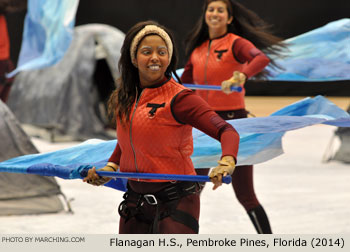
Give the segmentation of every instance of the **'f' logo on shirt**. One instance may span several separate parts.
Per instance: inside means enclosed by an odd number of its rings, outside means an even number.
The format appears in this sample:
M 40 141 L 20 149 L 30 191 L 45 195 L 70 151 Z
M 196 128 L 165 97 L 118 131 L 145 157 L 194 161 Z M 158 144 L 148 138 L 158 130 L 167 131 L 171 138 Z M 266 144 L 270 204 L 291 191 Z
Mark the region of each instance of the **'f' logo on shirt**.
M 217 53 L 217 60 L 220 61 L 223 55 L 223 53 L 227 52 L 229 50 L 225 49 L 223 50 L 214 50 L 215 53 Z

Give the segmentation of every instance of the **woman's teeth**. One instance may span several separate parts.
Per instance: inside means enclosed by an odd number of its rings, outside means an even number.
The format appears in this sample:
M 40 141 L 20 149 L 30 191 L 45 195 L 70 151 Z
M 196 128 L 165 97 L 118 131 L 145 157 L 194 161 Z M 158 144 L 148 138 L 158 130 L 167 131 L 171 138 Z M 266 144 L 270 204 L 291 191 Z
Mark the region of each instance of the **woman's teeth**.
M 153 65 L 148 67 L 151 68 L 149 69 L 156 71 L 154 70 L 159 70 L 160 68 L 161 67 L 157 65 Z

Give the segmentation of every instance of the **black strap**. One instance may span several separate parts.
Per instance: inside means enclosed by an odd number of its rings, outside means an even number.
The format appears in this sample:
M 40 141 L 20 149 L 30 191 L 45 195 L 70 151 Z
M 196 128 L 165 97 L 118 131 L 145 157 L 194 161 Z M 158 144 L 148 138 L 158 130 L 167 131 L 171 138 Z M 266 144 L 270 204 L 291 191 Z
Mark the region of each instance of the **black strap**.
M 159 211 L 159 204 L 155 204 L 155 214 L 152 222 L 150 233 L 158 233 L 158 227 L 159 221 L 167 217 L 170 217 L 174 220 L 187 226 L 193 230 L 198 233 L 199 229 L 199 225 L 197 220 L 191 215 L 183 211 L 175 209 L 177 206 L 180 199 L 188 195 L 198 193 L 200 189 L 198 183 L 188 182 L 180 182 L 182 183 L 177 183 L 157 193 L 153 194 L 156 198 L 159 203 L 167 205 L 168 210 L 161 213 Z M 150 223 L 141 213 L 140 209 L 144 203 L 149 203 L 145 199 L 145 195 L 134 192 L 128 185 L 128 190 L 123 196 L 125 200 L 120 204 L 118 211 L 120 215 L 125 219 L 126 223 L 130 218 L 135 217 L 144 222 Z M 127 207 L 125 203 L 130 202 L 136 203 L 136 207 Z M 122 211 L 122 208 L 127 208 L 125 207 L 129 208 Z
M 200 232 L 199 231 L 199 225 L 197 220 L 191 215 L 186 212 L 176 209 L 174 209 L 170 215 L 170 217 L 176 221 L 185 225 L 186 226 L 190 227 L 196 233 Z
M 156 208 L 156 210 L 154 218 L 152 225 L 152 232 L 150 232 L 154 234 L 158 233 L 158 223 L 160 219 L 159 212 L 159 206 L 157 203 Z
M 199 193 L 200 189 L 200 187 L 198 183 L 192 182 L 181 182 L 170 186 L 167 188 L 154 194 L 157 198 L 161 199 L 161 201 L 166 202 L 179 199 L 188 195 L 191 194 Z

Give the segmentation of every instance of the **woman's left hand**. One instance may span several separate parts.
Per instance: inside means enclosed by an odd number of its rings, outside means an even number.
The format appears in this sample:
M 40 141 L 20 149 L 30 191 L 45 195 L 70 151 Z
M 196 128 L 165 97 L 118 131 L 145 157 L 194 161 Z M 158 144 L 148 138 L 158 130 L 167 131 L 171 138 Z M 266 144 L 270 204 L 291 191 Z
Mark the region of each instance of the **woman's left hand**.
M 236 87 L 241 86 L 245 83 L 246 79 L 246 75 L 243 73 L 238 71 L 234 71 L 233 75 L 230 79 L 226 80 L 221 83 L 221 88 L 224 93 L 228 94 L 232 93 L 231 87 L 235 86 Z
M 222 180 L 223 176 L 230 175 L 234 172 L 235 166 L 235 161 L 233 157 L 231 156 L 224 156 L 219 162 L 218 160 L 219 165 L 211 170 L 209 176 L 211 180 L 214 184 L 213 190 L 217 189 L 218 187 L 222 185 Z

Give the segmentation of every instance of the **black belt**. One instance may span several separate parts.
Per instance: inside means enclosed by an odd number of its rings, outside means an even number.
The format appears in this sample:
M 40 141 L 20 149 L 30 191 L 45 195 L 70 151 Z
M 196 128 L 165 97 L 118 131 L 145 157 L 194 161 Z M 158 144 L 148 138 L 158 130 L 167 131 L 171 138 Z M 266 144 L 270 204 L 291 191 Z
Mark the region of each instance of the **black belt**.
M 126 223 L 130 218 L 135 217 L 142 221 L 151 224 L 152 222 L 152 228 L 151 233 L 158 233 L 158 221 L 169 216 L 176 221 L 181 223 L 189 227 L 197 233 L 199 230 L 199 225 L 197 220 L 191 215 L 186 212 L 176 209 L 179 200 L 187 195 L 199 193 L 201 188 L 197 182 L 185 182 L 180 182 L 173 184 L 158 192 L 151 194 L 145 193 L 145 194 L 134 192 L 127 184 L 128 191 L 123 195 L 124 201 L 119 206 L 118 213 L 125 219 Z M 141 214 L 141 209 L 144 203 L 156 207 L 156 211 L 154 217 L 150 219 Z M 167 204 L 168 210 L 159 213 L 159 204 Z M 135 204 L 135 207 L 129 207 L 125 205 L 129 202 Z

